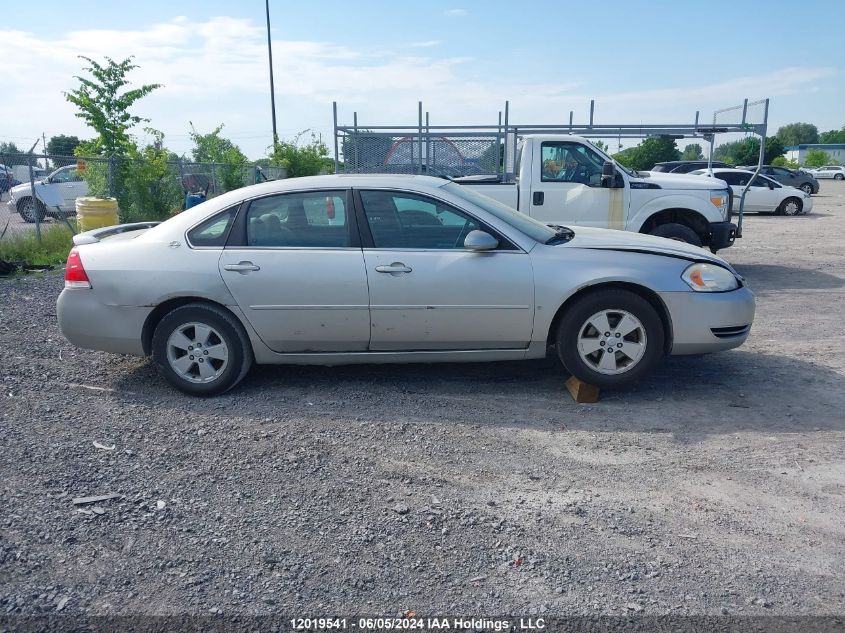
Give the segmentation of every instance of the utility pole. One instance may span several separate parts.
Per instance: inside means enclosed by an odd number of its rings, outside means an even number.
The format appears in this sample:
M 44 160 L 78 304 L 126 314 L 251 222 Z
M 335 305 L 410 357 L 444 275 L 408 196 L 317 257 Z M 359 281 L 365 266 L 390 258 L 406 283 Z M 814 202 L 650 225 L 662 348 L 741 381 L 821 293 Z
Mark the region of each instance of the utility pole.
M 273 146 L 275 146 L 278 140 L 276 117 L 276 113 L 274 87 L 273 65 L 272 52 L 270 21 L 269 0 L 265 0 L 267 31 L 267 38 L 269 65 L 270 83 L 271 108 L 273 136 Z

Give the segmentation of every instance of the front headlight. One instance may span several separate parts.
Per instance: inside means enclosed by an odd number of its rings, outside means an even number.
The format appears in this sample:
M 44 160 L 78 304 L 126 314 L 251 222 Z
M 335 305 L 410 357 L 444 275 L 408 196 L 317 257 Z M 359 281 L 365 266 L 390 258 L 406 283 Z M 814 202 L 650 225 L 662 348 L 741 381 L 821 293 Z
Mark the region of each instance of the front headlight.
M 739 283 L 735 275 L 728 270 L 717 265 L 702 263 L 698 263 L 688 266 L 682 275 L 682 279 L 689 285 L 692 290 L 702 292 L 722 292 L 734 290 L 739 287 Z
M 710 200 L 712 204 L 718 208 L 723 218 L 727 218 L 729 210 L 728 207 L 730 198 L 728 192 L 725 190 L 718 190 L 714 191 L 710 191 Z

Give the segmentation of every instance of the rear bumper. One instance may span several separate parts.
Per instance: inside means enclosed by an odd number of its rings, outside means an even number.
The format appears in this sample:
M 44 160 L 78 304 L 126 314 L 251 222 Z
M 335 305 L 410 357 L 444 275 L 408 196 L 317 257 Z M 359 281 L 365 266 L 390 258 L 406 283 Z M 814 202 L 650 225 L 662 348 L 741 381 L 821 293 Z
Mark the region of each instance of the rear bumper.
M 732 246 L 736 238 L 737 226 L 730 222 L 718 222 L 710 224 L 710 229 L 711 237 L 709 246 L 713 250 L 720 250 Z
M 672 323 L 673 337 L 671 355 L 699 354 L 735 348 L 743 344 L 749 335 L 755 312 L 755 299 L 753 294 L 746 286 L 733 291 L 721 293 L 685 292 L 671 292 L 659 293 L 668 309 Z
M 63 289 L 57 301 L 57 313 L 59 328 L 67 340 L 78 347 L 109 352 L 143 356 L 142 335 L 143 324 L 151 312 L 152 307 L 142 307 L 107 305 L 100 302 L 97 298 L 94 290 L 82 288 Z

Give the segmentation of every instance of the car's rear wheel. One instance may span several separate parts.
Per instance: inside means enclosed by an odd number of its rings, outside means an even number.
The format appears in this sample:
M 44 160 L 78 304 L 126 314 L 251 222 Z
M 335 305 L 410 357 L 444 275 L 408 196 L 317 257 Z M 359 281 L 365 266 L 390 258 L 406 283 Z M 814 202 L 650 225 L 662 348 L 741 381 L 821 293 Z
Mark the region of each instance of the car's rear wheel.
M 171 385 L 188 394 L 199 396 L 209 396 L 221 394 L 238 384 L 247 374 L 253 362 L 252 350 L 247 336 L 241 324 L 227 310 L 208 304 L 194 303 L 176 308 L 163 317 L 155 329 L 152 344 L 153 357 L 162 374 Z
M 811 184 L 809 183 L 804 183 L 800 188 L 802 191 L 809 195 L 813 194 L 813 188 Z
M 663 356 L 665 335 L 661 319 L 654 307 L 642 297 L 628 290 L 614 288 L 594 291 L 577 300 L 567 311 L 559 323 L 556 342 L 559 358 L 570 373 L 585 382 L 604 388 L 618 388 L 634 383 L 649 373 Z
M 782 201 L 782 202 L 777 209 L 776 213 L 779 215 L 793 216 L 802 213 L 803 205 L 802 201 L 795 197 L 791 197 Z
M 652 235 L 685 242 L 700 247 L 702 243 L 701 239 L 693 229 L 685 225 L 677 223 L 668 223 L 657 226 L 648 233 Z
M 39 200 L 35 200 L 31 197 L 21 199 L 17 204 L 16 209 L 23 220 L 29 223 L 34 223 L 37 221 L 43 221 L 46 214 L 46 209 L 43 203 Z

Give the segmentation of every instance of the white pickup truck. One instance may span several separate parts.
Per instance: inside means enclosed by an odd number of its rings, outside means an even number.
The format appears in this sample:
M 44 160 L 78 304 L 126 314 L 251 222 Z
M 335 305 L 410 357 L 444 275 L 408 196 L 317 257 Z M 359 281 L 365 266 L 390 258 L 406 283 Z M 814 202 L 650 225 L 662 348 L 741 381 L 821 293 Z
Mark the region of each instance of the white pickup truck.
M 525 135 L 518 147 L 515 170 L 516 183 L 504 183 L 494 177 L 473 176 L 456 179 L 460 183 L 545 223 L 589 226 L 632 231 L 676 239 L 707 248 L 714 252 L 732 245 L 737 236 L 736 225 L 731 223 L 731 193 L 725 184 L 715 179 L 669 173 L 633 171 L 617 163 L 585 138 L 568 135 Z

